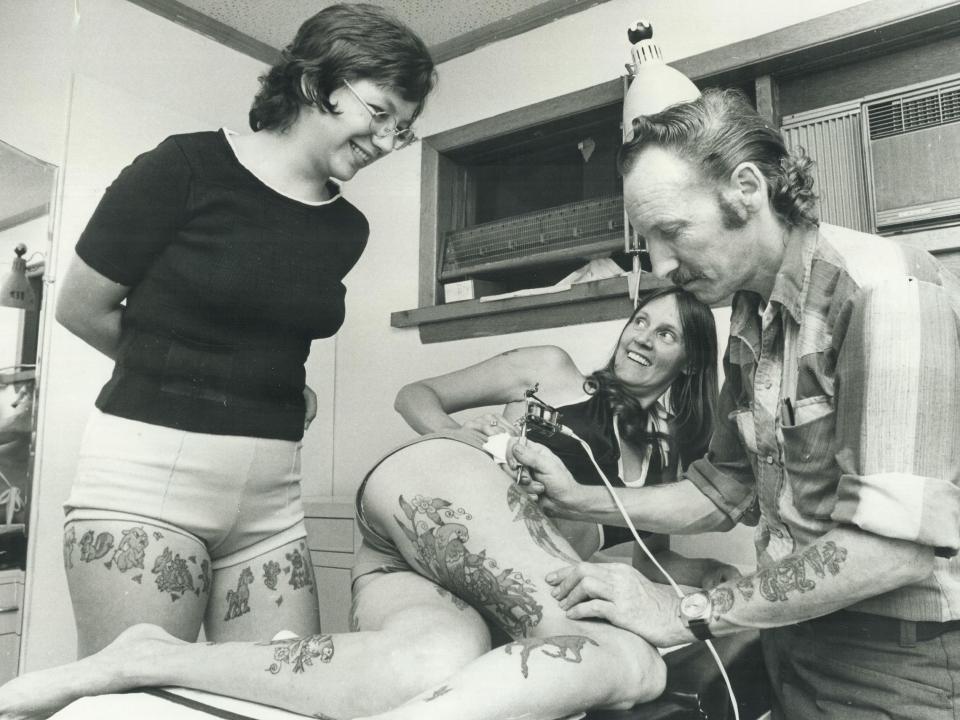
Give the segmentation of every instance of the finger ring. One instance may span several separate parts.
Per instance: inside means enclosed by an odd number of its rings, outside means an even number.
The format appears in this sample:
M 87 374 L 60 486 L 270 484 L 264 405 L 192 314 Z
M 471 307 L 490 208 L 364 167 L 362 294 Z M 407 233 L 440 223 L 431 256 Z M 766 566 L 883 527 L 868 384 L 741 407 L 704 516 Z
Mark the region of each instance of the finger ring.
M 489 424 L 492 426 L 496 426 L 498 424 L 496 420 L 491 420 Z

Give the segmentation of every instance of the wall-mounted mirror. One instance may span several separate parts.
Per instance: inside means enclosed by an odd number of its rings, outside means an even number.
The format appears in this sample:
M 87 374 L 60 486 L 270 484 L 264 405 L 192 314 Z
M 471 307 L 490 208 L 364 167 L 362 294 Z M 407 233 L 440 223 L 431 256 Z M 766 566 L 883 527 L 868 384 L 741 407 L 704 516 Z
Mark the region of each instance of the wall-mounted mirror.
M 16 674 L 19 649 L 20 625 L 32 481 L 36 386 L 41 311 L 44 298 L 43 274 L 50 243 L 50 215 L 56 182 L 56 167 L 26 154 L 0 140 L 0 683 Z

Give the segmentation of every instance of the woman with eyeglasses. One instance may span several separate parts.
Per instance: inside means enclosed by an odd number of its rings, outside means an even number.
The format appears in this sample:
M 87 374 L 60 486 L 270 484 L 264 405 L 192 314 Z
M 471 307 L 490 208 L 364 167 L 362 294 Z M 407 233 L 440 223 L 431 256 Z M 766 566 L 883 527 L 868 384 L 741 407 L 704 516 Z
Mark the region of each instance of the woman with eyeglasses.
M 422 40 L 393 16 L 370 4 L 329 6 L 306 21 L 262 81 L 249 114 L 250 133 L 235 134 L 225 130 L 176 135 L 135 159 L 110 185 L 81 236 L 58 298 L 57 320 L 116 363 L 113 374 L 100 393 L 84 437 L 73 489 L 65 506 L 64 561 L 77 624 L 79 656 L 96 652 L 134 622 L 154 622 L 178 638 L 194 641 L 202 624 L 210 640 L 262 639 L 284 628 L 305 636 L 321 629 L 300 496 L 299 441 L 316 412 L 316 396 L 305 384 L 305 362 L 313 339 L 333 336 L 344 321 L 344 278 L 367 245 L 368 221 L 341 195 L 340 184 L 377 160 L 415 140 L 412 126 L 435 83 L 434 64 Z

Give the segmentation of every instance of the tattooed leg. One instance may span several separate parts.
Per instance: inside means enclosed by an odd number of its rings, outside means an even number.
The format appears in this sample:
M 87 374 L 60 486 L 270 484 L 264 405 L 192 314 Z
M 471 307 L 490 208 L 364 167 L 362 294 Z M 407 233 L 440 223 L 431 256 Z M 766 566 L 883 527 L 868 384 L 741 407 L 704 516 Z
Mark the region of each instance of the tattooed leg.
M 73 520 L 66 524 L 64 547 L 66 573 L 78 629 L 78 654 L 82 657 L 101 649 L 127 627 L 142 622 L 156 623 L 178 638 L 196 640 L 209 594 L 209 559 L 202 543 L 192 536 L 149 524 L 148 519 L 141 522 L 114 520 Z
M 359 580 L 356 616 L 361 632 L 327 635 L 318 633 L 277 643 L 174 644 L 141 638 L 134 648 L 123 638 L 98 656 L 101 682 L 89 684 L 89 693 L 140 686 L 181 685 L 278 706 L 308 715 L 342 718 L 361 716 L 421 720 L 498 720 L 503 717 L 554 718 L 592 707 L 624 707 L 661 693 L 665 671 L 656 651 L 634 634 L 601 623 L 568 620 L 550 593 L 543 576 L 565 563 L 540 546 L 524 522 L 515 522 L 518 510 L 530 517 L 529 509 L 508 506 L 508 478 L 483 455 L 462 444 L 438 440 L 413 445 L 385 461 L 371 477 L 363 502 L 371 523 L 391 538 L 420 577 L 404 572 L 368 576 Z M 486 652 L 486 635 L 470 634 L 479 610 L 516 637 L 514 642 Z M 240 612 L 225 624 L 253 616 L 255 592 L 268 590 L 261 567 L 250 567 L 249 612 Z M 412 684 L 384 695 L 386 668 L 406 667 Z M 53 684 L 40 692 L 64 697 L 61 684 L 74 675 L 74 665 L 44 679 Z M 225 590 L 241 593 L 242 567 L 223 588 L 222 617 L 229 616 Z M 572 551 L 563 538 L 551 539 L 563 555 Z M 26 675 L 11 686 L 22 689 L 31 682 Z M 471 651 L 457 655 L 466 637 Z M 275 585 L 284 588 L 282 568 Z M 459 607 L 453 595 L 472 607 Z M 7 699 L 0 688 L 0 709 Z
M 283 629 L 300 636 L 308 636 L 321 632 L 316 582 L 305 539 L 298 539 L 242 562 L 213 570 L 211 599 L 204 622 L 205 635 L 215 641 L 250 639 L 268 640 Z
M 604 624 L 567 620 L 543 579 L 547 573 L 576 556 L 568 543 L 554 531 L 528 499 L 510 491 L 510 480 L 480 453 L 460 443 L 438 440 L 416 444 L 386 460 L 370 477 L 362 500 L 367 518 L 381 533 L 390 537 L 414 570 L 461 598 L 516 641 L 491 651 L 403 706 L 378 717 L 395 719 L 455 715 L 459 718 L 491 718 L 509 716 L 555 717 L 591 707 L 628 706 L 639 700 L 652 698 L 662 691 L 665 673 L 657 652 L 633 634 Z

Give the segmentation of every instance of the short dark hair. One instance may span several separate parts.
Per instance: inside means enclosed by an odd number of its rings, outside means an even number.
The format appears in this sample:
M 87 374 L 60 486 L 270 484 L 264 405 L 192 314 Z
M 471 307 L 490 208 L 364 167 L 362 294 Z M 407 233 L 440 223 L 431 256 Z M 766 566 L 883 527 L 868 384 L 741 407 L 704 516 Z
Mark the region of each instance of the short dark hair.
M 657 288 L 642 294 L 626 325 L 631 323 L 637 312 L 654 299 L 668 295 L 676 297 L 683 334 L 687 365 L 686 372 L 681 372 L 670 385 L 670 410 L 673 415 L 673 439 L 683 468 L 706 452 L 712 432 L 718 393 L 717 364 L 717 337 L 714 316 L 709 307 L 678 286 Z M 615 375 L 613 369 L 615 358 L 613 355 L 604 367 L 586 377 L 585 391 L 603 396 L 619 418 L 624 436 L 635 444 L 641 445 L 655 440 L 647 430 L 647 411 Z
M 812 160 L 801 150 L 793 155 L 786 147 L 781 133 L 761 117 L 741 91 L 709 89 L 695 100 L 674 105 L 659 113 L 633 119 L 633 138 L 621 147 L 618 157 L 618 167 L 624 176 L 633 169 L 643 151 L 652 145 L 667 149 L 689 162 L 707 178 L 717 182 L 725 182 L 740 163 L 751 162 L 757 166 L 767 181 L 769 197 L 773 211 L 789 227 L 818 226 L 817 196 L 813 192 Z
M 436 81 L 436 71 L 428 49 L 419 36 L 389 12 L 377 6 L 357 3 L 332 5 L 315 14 L 302 24 L 292 42 L 282 51 L 280 60 L 259 78 L 261 85 L 249 113 L 249 125 L 255 131 L 266 129 L 284 131 L 295 121 L 302 106 L 315 104 L 328 112 L 334 111 L 328 96 L 346 80 L 366 79 L 394 90 L 405 100 L 416 104 L 415 116 L 419 115 Z

